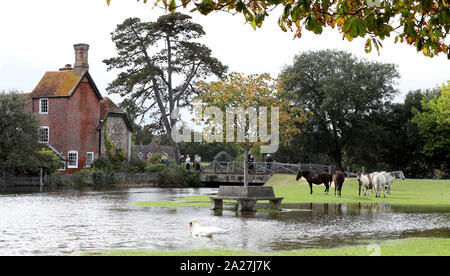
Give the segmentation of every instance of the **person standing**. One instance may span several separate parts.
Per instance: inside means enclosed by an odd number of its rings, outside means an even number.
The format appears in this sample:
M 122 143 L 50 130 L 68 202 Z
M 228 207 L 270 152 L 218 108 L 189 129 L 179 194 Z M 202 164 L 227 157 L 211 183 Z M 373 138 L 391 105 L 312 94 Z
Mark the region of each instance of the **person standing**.
M 252 174 L 254 167 L 254 158 L 252 154 L 250 152 L 248 158 L 248 162 L 249 172 L 251 172 Z
M 266 161 L 266 172 L 268 173 L 270 172 L 271 174 L 272 170 L 272 167 L 273 159 L 271 155 L 269 154 L 267 154 Z
M 186 169 L 189 170 L 190 170 L 190 160 L 191 162 L 190 157 L 188 154 L 186 157 L 185 164 L 186 162 Z
M 201 157 L 198 153 L 197 155 L 197 170 L 200 171 L 201 165 Z
M 180 166 L 185 162 L 185 158 L 184 155 L 181 155 L 180 160 L 179 158 L 179 162 L 178 160 Z

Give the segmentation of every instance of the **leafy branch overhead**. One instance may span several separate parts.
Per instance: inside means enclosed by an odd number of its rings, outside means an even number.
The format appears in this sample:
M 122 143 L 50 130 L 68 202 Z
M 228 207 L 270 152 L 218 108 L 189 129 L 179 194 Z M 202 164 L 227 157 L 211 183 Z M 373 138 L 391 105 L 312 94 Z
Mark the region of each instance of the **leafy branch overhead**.
M 366 38 L 365 51 L 369 53 L 374 47 L 379 55 L 379 49 L 382 45 L 381 41 L 388 37 L 395 36 L 395 42 L 405 42 L 422 52 L 426 56 L 432 57 L 440 53 L 446 53 L 450 60 L 450 44 L 446 39 L 450 29 L 450 0 L 430 0 L 333 0 L 182 0 L 153 0 L 154 6 L 162 6 L 166 11 L 173 12 L 180 8 L 192 7 L 191 12 L 195 11 L 205 15 L 209 14 L 213 11 L 225 11 L 234 14 L 242 14 L 247 22 L 255 29 L 260 27 L 269 14 L 279 13 L 278 24 L 283 31 L 294 31 L 294 36 L 300 38 L 304 28 L 320 35 L 325 27 L 336 29 L 349 41 L 358 37 Z M 111 1 L 107 0 L 108 6 Z M 147 0 L 142 0 L 145 4 Z

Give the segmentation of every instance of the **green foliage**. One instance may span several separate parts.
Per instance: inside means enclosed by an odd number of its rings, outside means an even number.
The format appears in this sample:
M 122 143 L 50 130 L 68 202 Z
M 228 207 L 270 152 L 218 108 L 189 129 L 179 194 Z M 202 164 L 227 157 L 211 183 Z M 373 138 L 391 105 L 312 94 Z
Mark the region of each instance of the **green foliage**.
M 253 29 L 260 28 L 265 18 L 274 13 L 279 12 L 278 24 L 284 33 L 289 30 L 295 33 L 294 37 L 300 38 L 304 28 L 317 34 L 321 34 L 324 27 L 329 27 L 342 33 L 343 37 L 350 41 L 358 37 L 367 38 L 365 50 L 370 52 L 372 42 L 379 53 L 379 48 L 383 46 L 380 41 L 395 34 L 395 42 L 404 42 L 414 47 L 425 55 L 431 57 L 440 53 L 447 54 L 450 60 L 450 47 L 446 38 L 450 31 L 450 4 L 449 0 L 437 1 L 430 0 L 414 1 L 410 0 L 402 1 L 367 0 L 361 1 L 339 0 L 335 1 L 327 0 L 300 0 L 296 1 L 284 0 L 257 0 L 253 1 L 231 0 L 204 0 L 199 2 L 192 0 L 154 0 L 150 2 L 165 8 L 167 12 L 175 12 L 177 8 L 191 6 L 193 11 L 206 15 L 214 11 L 225 11 L 233 13 L 242 14 L 245 20 Z M 274 9 L 281 6 L 283 9 Z M 108 6 L 111 0 L 107 0 Z
M 157 173 L 162 171 L 167 168 L 167 165 L 162 163 L 149 163 L 145 168 L 145 172 L 152 173 Z
M 181 166 L 170 166 L 159 172 L 157 178 L 158 186 L 165 187 L 199 187 L 202 185 L 200 181 L 199 172 L 192 172 L 187 170 Z
M 161 153 L 153 153 L 152 155 L 147 158 L 146 162 L 152 164 L 160 163 L 163 156 L 163 154 Z
M 0 170 L 6 170 L 10 173 L 20 173 L 20 171 L 32 169 L 36 171 L 39 166 L 39 161 L 36 154 L 41 145 L 38 142 L 38 121 L 37 116 L 26 110 L 26 97 L 16 92 L 5 93 L 0 91 Z
M 434 158 L 440 166 L 436 169 L 450 170 L 450 109 L 450 81 L 449 81 L 440 88 L 440 95 L 432 98 L 424 97 L 421 102 L 423 112 L 415 108 L 413 110 L 414 115 L 413 122 L 417 124 L 420 135 L 426 140 L 423 150 L 426 155 Z M 446 173 L 450 175 L 450 172 Z
M 58 169 L 61 163 L 61 158 L 51 150 L 46 148 L 42 148 L 42 149 L 38 151 L 38 158 L 40 161 L 41 166 L 44 167 L 47 172 L 48 173 L 53 174 L 58 172 Z
M 112 167 L 114 171 L 121 171 L 123 167 L 123 162 L 127 159 L 121 148 L 115 146 L 115 143 L 106 137 L 106 131 L 105 133 L 105 145 L 107 153 L 108 158 L 111 162 Z
M 93 171 L 91 174 L 93 183 L 95 188 L 100 188 L 113 185 L 116 181 L 115 182 L 114 174 L 110 174 L 99 171 Z
M 110 70 L 117 69 L 121 72 L 113 82 L 109 84 L 107 91 L 112 94 L 118 94 L 125 98 L 121 105 L 133 119 L 153 118 L 152 123 L 163 127 L 166 133 L 170 134 L 177 120 L 171 120 L 170 116 L 177 108 L 190 105 L 194 91 L 192 85 L 197 81 L 211 75 L 222 76 L 227 69 L 218 59 L 212 56 L 209 48 L 198 42 L 205 33 L 201 25 L 192 22 L 190 16 L 177 13 L 172 13 L 158 18 L 156 22 L 144 22 L 137 18 L 129 18 L 119 25 L 112 34 L 112 39 L 117 50 L 117 56 L 103 61 Z M 178 145 L 172 141 L 172 136 L 168 135 L 169 140 L 177 159 L 179 152 Z M 183 80 L 180 84 L 172 80 Z
M 287 91 L 292 91 L 291 95 L 293 103 L 307 112 L 308 116 L 307 123 L 301 125 L 302 136 L 296 138 L 295 155 L 304 150 L 314 154 L 325 154 L 330 158 L 337 168 L 343 168 L 342 162 L 344 158 L 352 162 L 365 160 L 366 161 L 377 162 L 379 148 L 373 148 L 377 145 L 382 146 L 378 139 L 383 139 L 382 127 L 384 122 L 378 121 L 377 116 L 383 113 L 386 104 L 397 91 L 395 87 L 395 81 L 399 76 L 396 66 L 392 64 L 385 64 L 359 59 L 344 51 L 324 50 L 306 52 L 296 56 L 292 65 L 285 67 L 282 73 L 285 79 L 284 86 Z
M 128 169 L 127 167 L 126 170 L 126 172 L 131 173 L 141 173 L 145 172 L 145 170 L 147 163 L 143 160 L 139 159 L 135 154 L 132 154 Z
M 233 159 L 227 152 L 223 151 L 219 152 L 214 158 L 214 161 L 217 162 L 229 162 L 233 161 Z
M 103 156 L 98 156 L 93 162 L 92 167 L 97 170 L 102 172 L 109 173 L 113 172 L 114 170 L 113 166 L 109 158 L 107 158 Z

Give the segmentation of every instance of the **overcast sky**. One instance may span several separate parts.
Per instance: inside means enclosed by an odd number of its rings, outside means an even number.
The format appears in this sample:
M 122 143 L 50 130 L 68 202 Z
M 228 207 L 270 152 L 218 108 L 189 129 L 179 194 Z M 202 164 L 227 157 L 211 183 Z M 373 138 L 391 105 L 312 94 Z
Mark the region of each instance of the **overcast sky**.
M 74 64 L 74 53 L 73 44 L 86 43 L 90 45 L 89 56 L 90 72 L 102 94 L 107 95 L 105 88 L 115 78 L 116 72 L 106 72 L 106 66 L 101 60 L 115 56 L 115 49 L 110 36 L 115 27 L 129 17 L 139 17 L 145 21 L 154 21 L 163 14 L 161 10 L 152 8 L 151 1 L 147 4 L 133 0 L 112 0 L 112 4 L 108 7 L 105 0 L 24 0 L 20 1 L 0 1 L 0 91 L 14 89 L 25 92 L 31 92 L 46 71 L 55 71 L 69 63 Z M 206 34 L 202 42 L 212 49 L 213 55 L 229 67 L 231 71 L 241 72 L 246 74 L 257 73 L 269 73 L 275 77 L 285 65 L 291 64 L 295 55 L 305 51 L 331 48 L 348 51 L 357 56 L 372 60 L 397 64 L 401 77 L 397 84 L 401 94 L 395 99 L 400 101 L 409 90 L 432 88 L 439 86 L 450 78 L 450 62 L 444 54 L 432 58 L 424 57 L 422 53 L 418 53 L 414 48 L 405 44 L 396 44 L 389 38 L 384 41 L 380 57 L 374 49 L 370 55 L 364 52 L 364 39 L 359 39 L 349 42 L 342 40 L 342 36 L 335 30 L 327 30 L 321 35 L 316 35 L 305 30 L 301 39 L 293 39 L 293 33 L 281 31 L 277 24 L 279 13 L 273 14 L 264 22 L 263 27 L 255 31 L 244 20 L 241 15 L 233 16 L 222 12 L 208 15 L 192 14 L 194 22 L 201 24 L 205 30 Z M 117 104 L 122 100 L 118 95 L 110 96 Z M 188 10 L 179 10 L 189 14 Z

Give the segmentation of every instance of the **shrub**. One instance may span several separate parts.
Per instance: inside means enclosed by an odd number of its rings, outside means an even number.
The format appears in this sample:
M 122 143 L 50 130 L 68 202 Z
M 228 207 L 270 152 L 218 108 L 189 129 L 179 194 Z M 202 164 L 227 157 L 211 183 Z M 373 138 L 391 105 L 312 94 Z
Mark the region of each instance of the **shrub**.
M 166 167 L 158 173 L 157 178 L 158 185 L 165 187 L 200 187 L 201 185 L 199 174 L 198 172 L 193 172 L 189 171 L 182 167 L 178 166 L 173 166 L 169 167 Z
M 92 172 L 92 177 L 94 186 L 98 188 L 111 185 L 115 183 L 115 181 L 114 174 L 108 174 L 101 172 L 97 171 L 93 171 L 95 172 Z
M 152 154 L 149 158 L 146 159 L 147 163 L 155 164 L 156 163 L 160 163 L 163 155 L 160 153 L 156 153 Z
M 108 158 L 101 156 L 100 156 L 93 161 L 92 167 L 98 170 L 99 171 L 109 173 L 113 172 L 113 167 L 111 162 Z
M 145 172 L 153 173 L 157 173 L 161 171 L 162 171 L 167 168 L 167 165 L 162 163 L 149 163 L 145 168 Z
M 140 159 L 132 159 L 129 164 L 129 166 L 126 170 L 127 173 L 142 173 L 146 171 L 146 167 L 147 163 L 144 161 Z

